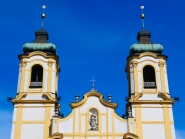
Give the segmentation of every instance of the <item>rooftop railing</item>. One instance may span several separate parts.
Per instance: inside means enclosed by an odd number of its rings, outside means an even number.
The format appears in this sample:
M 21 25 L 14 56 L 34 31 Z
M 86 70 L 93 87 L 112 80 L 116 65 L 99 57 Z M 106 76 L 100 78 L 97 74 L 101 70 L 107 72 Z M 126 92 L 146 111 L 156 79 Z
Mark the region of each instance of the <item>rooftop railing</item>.
M 30 87 L 32 88 L 36 87 L 34 88 L 41 88 L 42 86 L 42 82 L 30 82 Z
M 156 88 L 156 83 L 154 82 L 144 82 L 144 88 Z

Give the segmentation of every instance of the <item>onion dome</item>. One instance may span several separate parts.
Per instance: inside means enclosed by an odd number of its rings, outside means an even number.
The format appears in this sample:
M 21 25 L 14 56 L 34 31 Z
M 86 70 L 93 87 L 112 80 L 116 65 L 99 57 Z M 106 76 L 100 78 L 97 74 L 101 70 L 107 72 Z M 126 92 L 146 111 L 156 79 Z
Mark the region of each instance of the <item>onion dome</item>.
M 144 29 L 144 17 L 145 17 L 143 13 L 141 14 L 142 24 L 142 29 L 139 33 L 138 31 L 137 38 L 138 43 L 136 44 L 131 45 L 130 50 L 130 55 L 137 54 L 135 53 L 151 52 L 155 53 L 162 54 L 163 48 L 164 47 L 160 44 L 153 44 L 150 39 L 151 35 L 152 34 L 148 31 Z M 142 11 L 144 8 L 144 6 L 141 6 Z
M 132 55 L 136 53 L 151 52 L 155 53 L 162 54 L 163 48 L 164 47 L 160 44 L 153 44 L 150 39 L 151 33 L 145 30 L 140 30 L 142 31 L 138 32 L 137 38 L 138 42 L 139 43 L 131 45 L 130 50 L 130 55 Z
M 27 43 L 23 45 L 23 49 L 24 53 L 28 53 L 36 51 L 40 51 L 48 53 L 52 53 L 52 54 L 56 55 L 56 48 L 54 44 L 50 43 L 48 43 L 49 36 L 47 31 L 45 30 L 44 29 L 44 19 L 46 16 L 44 13 L 41 15 L 42 19 L 42 25 L 41 29 L 35 32 L 36 39 L 35 39 L 33 43 Z M 44 9 L 47 7 L 44 5 L 42 7 L 44 12 Z
M 49 36 L 47 31 L 45 30 L 43 29 L 45 28 L 41 28 L 41 29 L 35 32 L 36 39 L 35 40 L 33 43 L 27 43 L 23 45 L 23 49 L 24 53 L 28 53 L 36 51 L 48 52 L 54 54 L 56 54 L 56 46 L 52 43 L 48 43 Z

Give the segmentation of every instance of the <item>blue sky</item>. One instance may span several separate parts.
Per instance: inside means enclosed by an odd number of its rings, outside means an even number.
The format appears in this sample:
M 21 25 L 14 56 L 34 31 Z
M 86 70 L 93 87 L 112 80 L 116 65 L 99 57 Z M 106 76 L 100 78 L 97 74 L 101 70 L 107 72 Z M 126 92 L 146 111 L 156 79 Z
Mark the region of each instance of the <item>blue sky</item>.
M 75 94 L 78 93 L 81 99 L 86 92 L 91 89 L 91 80 L 94 76 L 96 80 L 95 86 L 97 90 L 103 94 L 106 100 L 109 92 L 112 96 L 112 100 L 118 103 L 117 114 L 122 115 L 125 111 L 125 98 L 128 92 L 126 74 L 124 70 L 126 65 L 126 59 L 129 53 L 129 49 L 132 44 L 137 42 L 136 38 L 137 32 L 141 30 L 141 22 L 140 15 L 141 13 L 140 6 L 144 4 L 145 22 L 145 29 L 149 30 L 152 34 L 151 39 L 153 43 L 159 43 L 163 45 L 164 49 L 163 53 L 169 57 L 167 62 L 168 66 L 168 75 L 170 92 L 172 97 L 177 96 L 181 98 L 180 102 L 174 104 L 173 110 L 174 114 L 175 126 L 177 134 L 177 139 L 182 139 L 182 136 L 185 136 L 185 127 L 182 123 L 185 113 L 185 87 L 185 74 L 184 72 L 185 66 L 184 62 L 185 58 L 184 54 L 185 48 L 184 44 L 185 34 L 184 36 L 185 28 L 185 1 L 183 0 L 131 0 L 78 0 L 34 0 L 30 1 L 26 0 L 0 0 L 0 49 L 1 47 L 0 62 L 1 67 L 0 70 L 1 87 L 0 96 L 0 121 L 1 125 L 0 130 L 3 136 L 10 135 L 13 108 L 12 104 L 6 101 L 7 96 L 15 96 L 16 92 L 18 73 L 18 67 L 19 61 L 17 56 L 23 53 L 22 48 L 23 44 L 34 41 L 35 37 L 34 32 L 41 28 L 41 15 L 42 11 L 41 7 L 44 3 L 47 6 L 46 11 L 45 28 L 49 33 L 49 41 L 55 44 L 57 48 L 57 53 L 60 58 L 60 63 L 61 71 L 59 75 L 59 94 L 62 98 L 60 102 L 62 112 L 66 117 L 71 111 L 69 103 L 74 101 Z

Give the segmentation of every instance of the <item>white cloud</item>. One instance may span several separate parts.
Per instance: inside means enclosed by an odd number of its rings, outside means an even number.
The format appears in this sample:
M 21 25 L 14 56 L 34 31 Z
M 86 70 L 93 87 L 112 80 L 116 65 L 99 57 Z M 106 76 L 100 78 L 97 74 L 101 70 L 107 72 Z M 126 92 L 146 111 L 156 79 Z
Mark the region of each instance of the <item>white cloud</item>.
M 13 113 L 9 111 L 1 110 L 0 111 L 0 119 L 1 127 L 0 125 L 1 136 L 5 139 L 10 139 L 11 131 L 12 119 Z
M 185 137 L 185 130 L 176 130 L 176 139 L 184 139 Z

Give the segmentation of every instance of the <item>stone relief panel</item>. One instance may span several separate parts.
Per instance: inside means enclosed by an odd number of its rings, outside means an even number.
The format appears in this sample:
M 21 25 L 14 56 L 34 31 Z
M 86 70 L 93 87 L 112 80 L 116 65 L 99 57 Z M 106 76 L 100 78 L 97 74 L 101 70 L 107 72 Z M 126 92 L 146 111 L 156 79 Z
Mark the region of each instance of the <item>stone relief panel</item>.
M 89 130 L 93 131 L 97 131 L 98 129 L 98 111 L 95 109 L 91 109 L 89 112 Z

